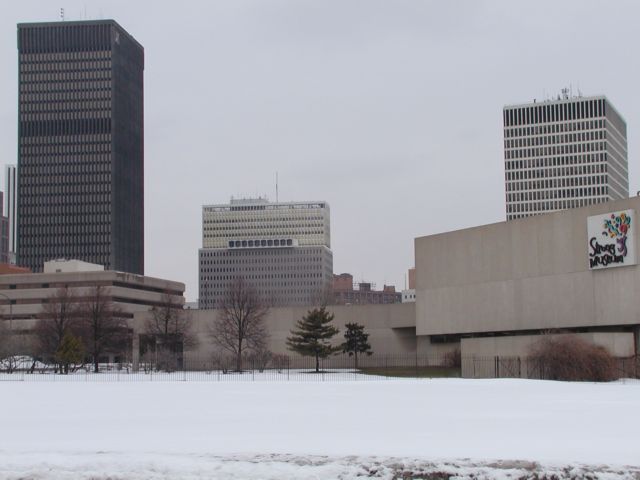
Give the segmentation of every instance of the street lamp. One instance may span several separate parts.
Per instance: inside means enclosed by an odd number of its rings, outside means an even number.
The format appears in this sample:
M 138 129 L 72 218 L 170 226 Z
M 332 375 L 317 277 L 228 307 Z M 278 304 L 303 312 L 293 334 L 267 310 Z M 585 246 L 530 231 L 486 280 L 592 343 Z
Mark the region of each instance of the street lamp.
M 11 300 L 6 294 L 0 293 L 0 296 L 5 298 L 7 301 L 9 305 L 9 311 L 10 309 L 9 316 L 9 321 L 10 329 L 12 332 L 12 321 L 13 317 L 12 310 L 12 302 Z

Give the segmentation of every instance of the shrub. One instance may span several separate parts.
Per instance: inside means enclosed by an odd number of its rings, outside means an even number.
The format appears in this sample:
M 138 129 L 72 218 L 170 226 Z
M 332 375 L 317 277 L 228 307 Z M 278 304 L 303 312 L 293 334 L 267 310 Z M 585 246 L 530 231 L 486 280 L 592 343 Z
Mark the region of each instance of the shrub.
M 461 360 L 461 353 L 460 348 L 457 348 L 452 351 L 448 352 L 444 355 L 444 366 L 452 368 L 460 368 L 462 363 Z
M 611 381 L 619 378 L 615 360 L 605 348 L 585 341 L 574 335 L 545 336 L 531 347 L 529 359 L 538 370 L 540 378 L 553 380 L 574 381 Z

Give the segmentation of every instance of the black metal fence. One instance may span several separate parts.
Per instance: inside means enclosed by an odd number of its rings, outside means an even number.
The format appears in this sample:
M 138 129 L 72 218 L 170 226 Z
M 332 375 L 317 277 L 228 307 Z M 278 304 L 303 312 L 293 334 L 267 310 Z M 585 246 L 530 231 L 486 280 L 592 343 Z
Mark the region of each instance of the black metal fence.
M 454 355 L 382 355 L 362 356 L 356 359 L 347 355 L 338 355 L 319 360 L 318 371 L 314 357 L 271 355 L 243 358 L 239 369 L 236 358 L 221 356 L 200 358 L 187 355 L 149 358 L 133 363 L 100 364 L 99 373 L 93 373 L 93 365 L 72 365 L 67 374 L 61 373 L 57 366 L 40 362 L 30 357 L 16 357 L 9 362 L 5 359 L 0 361 L 0 381 L 144 382 L 167 381 L 257 382 L 264 381 L 302 381 L 309 382 L 360 381 L 405 378 L 433 378 L 452 377 L 475 378 L 517 378 L 546 379 L 544 367 L 526 357 L 493 356 L 489 357 L 462 357 Z M 640 378 L 640 357 L 616 358 L 616 366 L 620 378 Z

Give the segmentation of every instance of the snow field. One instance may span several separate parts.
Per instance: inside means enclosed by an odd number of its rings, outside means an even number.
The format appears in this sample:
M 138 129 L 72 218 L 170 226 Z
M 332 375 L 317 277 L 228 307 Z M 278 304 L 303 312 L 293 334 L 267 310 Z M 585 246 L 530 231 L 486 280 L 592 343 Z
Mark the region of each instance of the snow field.
M 512 380 L 431 379 L 312 383 L 294 382 L 251 383 L 175 382 L 136 383 L 0 382 L 0 478 L 97 478 L 95 468 L 118 478 L 170 478 L 178 472 L 193 473 L 192 478 L 204 478 L 197 472 L 209 472 L 208 478 L 351 478 L 381 458 L 417 459 L 424 462 L 463 459 L 469 469 L 496 459 L 540 462 L 551 465 L 581 464 L 640 467 L 640 442 L 636 439 L 640 426 L 640 382 L 600 384 Z M 396 467 L 381 466 L 376 472 L 381 479 Z M 37 476 L 54 468 L 58 476 Z M 308 459 L 319 457 L 326 459 L 314 463 Z M 119 469 L 130 473 L 119 477 Z

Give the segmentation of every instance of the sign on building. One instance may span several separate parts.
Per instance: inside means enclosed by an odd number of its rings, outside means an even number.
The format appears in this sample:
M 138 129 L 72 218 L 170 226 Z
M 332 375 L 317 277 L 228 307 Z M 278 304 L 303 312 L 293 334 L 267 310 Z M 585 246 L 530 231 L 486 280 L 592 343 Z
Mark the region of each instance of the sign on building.
M 590 269 L 597 269 L 632 265 L 636 265 L 635 218 L 635 213 L 633 209 L 588 217 L 588 260 Z

